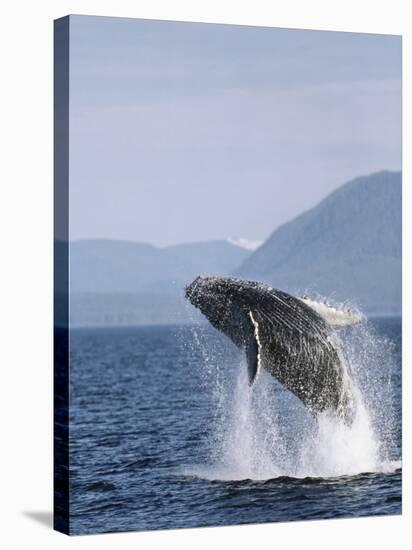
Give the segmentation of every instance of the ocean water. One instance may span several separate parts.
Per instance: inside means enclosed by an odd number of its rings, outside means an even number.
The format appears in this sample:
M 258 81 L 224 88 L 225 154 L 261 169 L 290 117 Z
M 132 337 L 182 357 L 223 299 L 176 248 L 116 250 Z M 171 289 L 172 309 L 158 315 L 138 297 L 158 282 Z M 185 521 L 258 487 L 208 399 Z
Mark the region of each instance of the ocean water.
M 262 370 L 253 387 L 248 387 L 244 359 L 230 341 L 207 325 L 77 329 L 71 330 L 70 405 L 70 530 L 72 534 L 175 528 L 394 514 L 401 514 L 401 318 L 376 319 L 340 331 L 345 355 L 355 381 L 359 412 L 351 428 L 325 415 L 315 421 L 297 399 Z

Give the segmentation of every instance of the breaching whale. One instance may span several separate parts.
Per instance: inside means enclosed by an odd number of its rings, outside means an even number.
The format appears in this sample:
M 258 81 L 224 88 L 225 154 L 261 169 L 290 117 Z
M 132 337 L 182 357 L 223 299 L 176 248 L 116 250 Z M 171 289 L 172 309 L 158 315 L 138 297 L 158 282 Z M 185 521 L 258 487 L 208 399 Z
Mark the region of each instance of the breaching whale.
M 262 366 L 284 386 L 299 398 L 313 415 L 328 411 L 343 419 L 346 424 L 351 424 L 357 408 L 349 368 L 344 358 L 334 327 L 356 322 L 361 319 L 356 315 L 340 313 L 332 308 L 328 321 L 324 310 L 329 307 L 305 298 L 297 298 L 285 292 L 270 287 L 262 283 L 227 277 L 198 277 L 184 290 L 190 302 L 202 312 L 213 326 L 231 339 L 246 354 L 249 381 L 252 385 Z

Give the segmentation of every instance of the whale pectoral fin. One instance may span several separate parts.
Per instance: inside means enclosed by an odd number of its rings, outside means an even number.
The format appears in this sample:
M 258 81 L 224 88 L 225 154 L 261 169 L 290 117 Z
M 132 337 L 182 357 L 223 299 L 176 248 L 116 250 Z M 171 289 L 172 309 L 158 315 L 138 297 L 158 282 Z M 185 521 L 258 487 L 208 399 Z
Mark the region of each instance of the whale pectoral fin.
M 247 342 L 245 351 L 247 360 L 248 372 L 249 384 L 252 385 L 255 380 L 259 370 L 260 366 L 260 351 L 259 332 L 259 328 L 258 324 L 255 320 L 251 311 L 250 310 L 249 314 L 252 324 L 253 331 L 250 336 Z
M 247 362 L 248 374 L 249 385 L 252 385 L 257 375 L 258 371 L 258 345 L 254 336 L 252 336 L 249 340 L 245 349 Z

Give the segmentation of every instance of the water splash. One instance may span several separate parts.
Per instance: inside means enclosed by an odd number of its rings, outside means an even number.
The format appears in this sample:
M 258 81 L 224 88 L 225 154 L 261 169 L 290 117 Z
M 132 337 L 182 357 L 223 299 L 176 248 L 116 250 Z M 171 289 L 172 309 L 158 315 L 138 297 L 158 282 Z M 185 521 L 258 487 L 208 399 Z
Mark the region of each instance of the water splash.
M 262 368 L 254 385 L 249 388 L 245 360 L 238 354 L 237 359 L 228 365 L 223 355 L 209 350 L 206 338 L 196 337 L 208 367 L 206 372 L 215 414 L 213 419 L 207 459 L 203 465 L 186 469 L 187 474 L 209 479 L 230 480 L 253 479 L 268 479 L 283 476 L 300 478 L 309 477 L 330 477 L 349 476 L 369 472 L 390 472 L 400 467 L 400 463 L 391 454 L 394 417 L 390 388 L 390 365 L 393 360 L 393 348 L 388 340 L 377 335 L 367 322 L 344 329 L 339 336 L 342 342 L 343 351 L 351 369 L 356 403 L 356 414 L 352 425 L 348 426 L 334 415 L 324 413 L 314 419 L 297 398 L 287 391 Z
M 375 472 L 380 470 L 379 440 L 376 435 L 358 389 L 355 387 L 355 395 L 357 410 L 352 426 L 349 426 L 332 415 L 324 413 L 319 416 L 316 431 L 307 440 L 300 459 L 301 464 L 298 473 L 298 477 L 336 477 L 344 475 L 354 475 L 366 472 Z
M 220 473 L 225 479 L 230 479 L 234 476 L 238 479 L 250 478 L 263 479 L 277 476 L 282 474 L 273 461 L 273 456 L 277 445 L 282 445 L 275 425 L 268 409 L 264 406 L 268 396 L 268 392 L 260 391 L 262 385 L 256 387 L 256 392 L 249 388 L 246 364 L 241 364 L 234 391 L 231 409 L 227 419 L 227 424 L 221 444 L 221 454 Z

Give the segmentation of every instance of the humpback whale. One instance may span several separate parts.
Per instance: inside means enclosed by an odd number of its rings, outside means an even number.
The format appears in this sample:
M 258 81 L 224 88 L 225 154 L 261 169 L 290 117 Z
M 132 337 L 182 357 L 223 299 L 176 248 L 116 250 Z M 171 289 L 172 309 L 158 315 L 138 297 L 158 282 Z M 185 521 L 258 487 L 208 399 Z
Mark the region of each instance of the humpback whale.
M 307 297 L 297 298 L 283 291 L 272 288 L 262 283 L 227 277 L 214 276 L 204 277 L 198 276 L 185 290 L 187 299 L 203 313 L 212 325 L 232 340 L 246 354 L 249 383 L 253 383 L 262 367 L 302 401 L 308 410 L 315 416 L 323 412 L 331 412 L 350 426 L 354 418 L 356 407 L 349 367 L 344 358 L 334 327 L 357 322 L 361 319 L 355 315 L 339 313 L 337 309 L 312 301 Z

